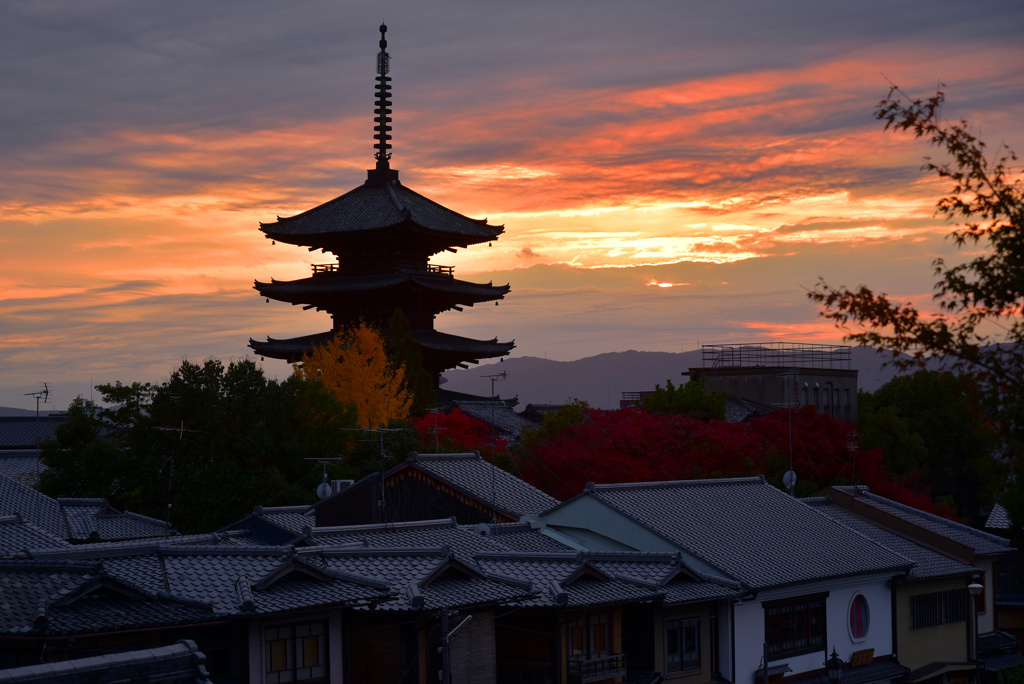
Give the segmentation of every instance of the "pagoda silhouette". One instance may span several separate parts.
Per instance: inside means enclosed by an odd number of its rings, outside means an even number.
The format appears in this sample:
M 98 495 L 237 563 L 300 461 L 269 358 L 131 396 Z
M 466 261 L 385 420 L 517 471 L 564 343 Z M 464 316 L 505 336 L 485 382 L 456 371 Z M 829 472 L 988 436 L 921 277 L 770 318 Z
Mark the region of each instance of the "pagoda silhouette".
M 508 354 L 515 343 L 472 339 L 435 331 L 434 319 L 440 312 L 504 298 L 510 285 L 479 284 L 455 279 L 453 267 L 429 263 L 432 255 L 495 240 L 505 227 L 488 225 L 487 219 L 472 219 L 447 208 L 403 186 L 397 170 L 390 167 L 391 93 L 385 24 L 381 26 L 380 50 L 377 61 L 375 127 L 376 168 L 368 170 L 366 183 L 334 199 L 298 215 L 259 225 L 266 238 L 333 254 L 337 262 L 312 265 L 312 276 L 290 281 L 255 282 L 254 288 L 264 297 L 330 313 L 334 324 L 330 331 L 291 339 L 268 339 L 264 342 L 250 339 L 249 345 L 258 355 L 296 362 L 315 345 L 324 345 L 337 331 L 362 321 L 375 325 L 387 336 L 389 320 L 400 309 L 408 320 L 409 330 L 421 348 L 425 368 L 436 380 L 444 370 Z

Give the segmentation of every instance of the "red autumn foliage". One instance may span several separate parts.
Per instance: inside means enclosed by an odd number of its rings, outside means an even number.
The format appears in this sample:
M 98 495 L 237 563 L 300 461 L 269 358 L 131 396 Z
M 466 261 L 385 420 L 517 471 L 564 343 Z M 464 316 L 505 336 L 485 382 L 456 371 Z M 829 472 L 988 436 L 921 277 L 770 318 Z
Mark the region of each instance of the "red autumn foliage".
M 695 420 L 678 415 L 654 415 L 638 409 L 624 409 L 616 411 L 588 410 L 586 421 L 568 427 L 550 439 L 534 444 L 531 450 L 519 454 L 520 477 L 563 501 L 581 492 L 587 482 L 606 483 L 749 476 L 763 474 L 780 488 L 783 474 L 789 469 L 789 416 L 784 409 L 745 424 Z M 854 425 L 817 413 L 811 406 L 792 411 L 793 468 L 798 474 L 797 495 L 808 495 L 832 485 L 865 484 L 875 493 L 929 512 L 937 512 L 927 492 L 918 492 L 889 478 L 880 468 L 881 450 L 858 451 L 853 440 Z
M 457 407 L 448 412 L 430 412 L 420 418 L 413 419 L 413 424 L 417 431 L 422 451 L 426 453 L 438 451 L 445 453 L 478 451 L 486 457 L 490 454 L 492 434 L 487 423 L 467 415 Z M 495 441 L 495 448 L 498 453 L 507 452 L 507 441 L 498 437 Z

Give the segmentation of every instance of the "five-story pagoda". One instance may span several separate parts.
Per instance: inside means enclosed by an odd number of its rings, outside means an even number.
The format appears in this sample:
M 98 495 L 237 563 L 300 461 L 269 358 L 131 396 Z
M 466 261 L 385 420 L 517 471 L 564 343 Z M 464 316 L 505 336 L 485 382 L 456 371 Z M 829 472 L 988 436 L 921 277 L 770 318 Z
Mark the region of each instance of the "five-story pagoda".
M 434 316 L 445 311 L 502 298 L 510 289 L 508 285 L 479 284 L 455 279 L 452 267 L 430 264 L 431 255 L 494 240 L 503 232 L 503 226 L 489 226 L 486 219 L 472 219 L 444 207 L 400 184 L 397 170 L 390 168 L 391 113 L 389 63 L 385 37 L 386 26 L 381 25 L 380 51 L 378 55 L 375 128 L 376 168 L 369 170 L 366 182 L 348 193 L 298 215 L 259 226 L 268 239 L 329 252 L 338 258 L 334 263 L 312 265 L 312 277 L 291 281 L 256 282 L 254 287 L 263 297 L 328 312 L 333 320 L 332 330 L 304 337 L 249 342 L 249 346 L 260 355 L 295 362 L 315 345 L 324 343 L 339 330 L 362 319 L 385 330 L 394 312 L 400 309 L 408 319 L 412 335 L 420 344 L 427 370 L 435 377 L 447 369 L 509 354 L 515 343 L 471 339 L 434 331 Z

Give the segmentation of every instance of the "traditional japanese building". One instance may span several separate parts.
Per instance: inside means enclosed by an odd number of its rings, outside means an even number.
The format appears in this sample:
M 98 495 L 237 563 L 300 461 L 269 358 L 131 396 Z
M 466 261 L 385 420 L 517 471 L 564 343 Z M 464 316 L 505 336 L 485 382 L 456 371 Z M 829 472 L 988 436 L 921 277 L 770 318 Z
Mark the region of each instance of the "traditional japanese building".
M 386 330 L 394 311 L 401 310 L 408 319 L 412 335 L 421 346 L 426 368 L 436 378 L 443 370 L 509 354 L 515 343 L 479 340 L 442 333 L 434 329 L 435 316 L 445 311 L 501 299 L 510 289 L 508 285 L 481 284 L 455 279 L 453 267 L 430 263 L 432 255 L 495 240 L 505 228 L 488 224 L 487 219 L 472 219 L 447 208 L 405 187 L 400 181 L 398 170 L 390 168 L 391 92 L 385 25 L 381 25 L 380 51 L 378 55 L 375 120 L 376 167 L 368 171 L 365 183 L 349 192 L 301 214 L 260 225 L 266 238 L 329 253 L 337 257 L 333 263 L 313 264 L 311 277 L 290 281 L 255 282 L 254 288 L 264 297 L 330 313 L 333 322 L 332 329 L 318 334 L 288 339 L 250 340 L 249 346 L 259 355 L 294 362 L 315 345 L 324 343 L 339 330 L 363 319 Z

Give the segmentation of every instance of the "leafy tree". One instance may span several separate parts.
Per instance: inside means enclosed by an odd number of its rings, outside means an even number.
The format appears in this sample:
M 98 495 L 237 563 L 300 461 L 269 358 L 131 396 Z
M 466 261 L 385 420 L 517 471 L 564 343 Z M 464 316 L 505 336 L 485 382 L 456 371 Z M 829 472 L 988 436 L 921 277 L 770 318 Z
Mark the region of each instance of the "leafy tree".
M 412 421 L 420 440 L 420 450 L 428 454 L 437 451 L 444 453 L 460 453 L 479 451 L 483 454 L 489 454 L 492 436 L 491 429 L 487 423 L 466 414 L 460 408 L 453 408 L 450 412 L 436 411 Z M 495 448 L 500 451 L 508 450 L 506 440 L 497 438 Z
M 972 519 L 981 512 L 990 509 L 1008 474 L 1008 466 L 998 458 L 998 438 L 991 420 L 982 409 L 983 397 L 972 377 L 920 370 L 912 375 L 896 377 L 874 393 L 860 393 L 858 402 L 860 442 L 866 448 L 880 447 L 883 451 L 882 466 L 894 478 L 927 482 L 934 487 L 934 495 L 962 516 Z
M 372 428 L 407 419 L 413 398 L 404 386 L 404 369 L 394 367 L 388 356 L 382 336 L 376 328 L 362 322 L 355 327 L 339 331 L 332 339 L 322 346 L 315 347 L 311 353 L 303 355 L 301 362 L 294 366 L 294 374 L 309 380 L 319 381 L 343 403 L 354 406 L 358 416 L 358 424 L 365 428 Z
M 606 483 L 764 475 L 781 489 L 783 475 L 789 468 L 790 415 L 784 409 L 746 423 L 728 423 L 716 420 L 705 421 L 676 414 L 655 414 L 635 409 L 613 411 L 586 410 L 586 419 L 567 424 L 532 443 L 520 456 L 522 478 L 562 500 L 580 493 L 587 481 Z M 866 484 L 879 494 L 931 511 L 935 510 L 926 491 L 922 494 L 910 486 L 892 481 L 880 466 L 881 450 L 858 451 L 850 441 L 853 425 L 819 413 L 811 406 L 792 411 L 793 467 L 799 475 L 797 495 L 808 495 L 831 485 Z
M 41 482 L 42 490 L 54 496 L 90 496 L 107 498 L 116 507 L 164 519 L 168 514 L 173 525 L 182 532 L 202 532 L 216 529 L 249 513 L 255 504 L 312 503 L 322 468 L 306 459 L 348 455 L 354 433 L 355 411 L 341 404 L 321 383 L 294 376 L 280 383 L 267 379 L 251 359 L 225 365 L 212 359 L 200 364 L 185 361 L 159 386 L 117 383 L 97 386 L 107 408 L 98 408 L 79 398 L 69 406 L 69 417 L 52 442 L 44 445 L 43 460 L 50 468 Z M 342 477 L 341 468 L 334 468 L 331 476 Z
M 675 388 L 671 380 L 666 380 L 666 388 L 655 385 L 655 392 L 644 399 L 643 405 L 646 410 L 653 413 L 669 413 L 682 415 L 706 421 L 713 420 L 724 420 L 727 400 L 726 393 L 718 391 L 708 391 L 703 379 L 696 379 Z
M 933 316 L 909 304 L 896 302 L 863 286 L 855 290 L 830 286 L 822 279 L 808 297 L 822 305 L 822 314 L 844 329 L 855 329 L 845 339 L 893 352 L 896 364 L 919 365 L 931 357 L 941 357 L 950 363 L 949 369 L 972 374 L 985 389 L 1007 435 L 1024 432 L 1024 276 L 1024 186 L 1010 166 L 1017 156 L 1004 144 L 989 161 L 984 142 L 977 138 L 966 121 L 950 124 L 943 122 L 939 114 L 945 96 L 941 90 L 928 100 L 903 101 L 901 92 L 894 87 L 879 105 L 874 115 L 885 123 L 886 130 L 909 131 L 946 152 L 951 160 L 939 163 L 927 158 L 924 169 L 952 182 L 951 191 L 937 202 L 937 214 L 957 224 L 949 235 L 958 247 L 971 247 L 972 257 L 960 264 L 950 265 L 940 258 L 933 262 L 935 276 L 934 296 L 939 311 Z
M 401 309 L 397 309 L 389 319 L 386 340 L 388 352 L 395 367 L 404 369 L 406 386 L 412 397 L 410 412 L 413 416 L 424 416 L 428 409 L 436 405 L 436 395 L 435 380 L 425 368 L 421 347 L 411 333 L 408 319 Z

